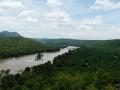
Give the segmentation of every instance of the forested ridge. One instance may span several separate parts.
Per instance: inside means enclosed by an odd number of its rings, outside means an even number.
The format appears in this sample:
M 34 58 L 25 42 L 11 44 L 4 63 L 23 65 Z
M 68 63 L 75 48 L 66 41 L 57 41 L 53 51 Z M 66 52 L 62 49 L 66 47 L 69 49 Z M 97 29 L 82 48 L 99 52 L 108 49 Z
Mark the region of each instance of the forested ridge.
M 41 52 L 48 51 L 60 50 L 56 47 L 50 46 L 43 44 L 39 42 L 39 43 L 30 39 L 22 37 L 1 37 L 0 40 L 0 58 L 5 58 L 9 57 L 18 56 L 30 54 Z
M 120 41 L 118 40 L 108 40 L 110 41 L 105 41 L 101 43 L 97 43 L 93 45 L 95 46 L 84 46 L 76 50 L 72 51 L 71 51 L 68 53 L 60 56 L 56 58 L 52 64 L 49 62 L 43 65 L 32 67 L 32 71 L 30 68 L 26 68 L 24 72 L 22 74 L 10 75 L 3 76 L 1 79 L 1 88 L 4 90 L 118 90 L 116 89 L 120 88 L 120 45 L 119 47 Z
M 100 48 L 102 44 L 103 46 L 103 47 L 108 45 L 109 46 L 113 46 L 111 47 L 116 46 L 118 47 L 120 44 L 120 39 L 106 40 L 82 40 L 68 39 L 33 39 L 36 41 L 41 42 L 46 44 L 55 45 L 59 45 L 57 46 L 61 45 L 65 45 L 70 46 L 68 45 L 81 46 L 100 46 Z
M 47 44 L 53 45 L 62 46 L 66 45 L 67 46 L 71 45 L 76 46 L 89 46 L 93 45 L 97 43 L 103 42 L 105 40 L 80 40 L 70 39 L 66 39 L 62 38 L 64 39 L 33 39 L 36 41 L 41 42 Z

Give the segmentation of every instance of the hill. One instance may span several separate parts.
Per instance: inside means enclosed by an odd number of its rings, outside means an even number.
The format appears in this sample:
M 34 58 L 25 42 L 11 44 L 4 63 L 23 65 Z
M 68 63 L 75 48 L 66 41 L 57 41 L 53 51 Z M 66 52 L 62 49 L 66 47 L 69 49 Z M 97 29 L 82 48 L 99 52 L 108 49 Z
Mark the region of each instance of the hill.
M 78 46 L 89 46 L 95 44 L 99 42 L 102 42 L 104 40 L 82 40 L 68 39 L 34 39 L 35 41 L 40 42 L 51 45 L 62 46 L 71 46 L 69 45 Z
M 4 58 L 9 57 L 17 56 L 30 54 L 38 52 L 47 51 L 51 51 L 56 50 L 58 49 L 50 46 L 48 46 L 39 42 L 34 41 L 30 39 L 21 37 L 1 37 L 0 40 L 0 58 Z
M 120 47 L 120 39 L 115 39 L 113 40 L 105 40 L 101 42 L 93 44 L 96 46 L 99 47 Z
M 89 46 L 100 47 L 119 47 L 120 45 L 120 39 L 106 40 L 82 40 L 68 39 L 34 39 L 35 41 L 40 42 L 46 44 L 60 46 L 71 46 L 69 45 L 78 46 L 84 46 L 91 47 Z
M 12 32 L 4 31 L 2 32 L 0 32 L 0 37 L 21 37 L 21 35 L 16 32 Z

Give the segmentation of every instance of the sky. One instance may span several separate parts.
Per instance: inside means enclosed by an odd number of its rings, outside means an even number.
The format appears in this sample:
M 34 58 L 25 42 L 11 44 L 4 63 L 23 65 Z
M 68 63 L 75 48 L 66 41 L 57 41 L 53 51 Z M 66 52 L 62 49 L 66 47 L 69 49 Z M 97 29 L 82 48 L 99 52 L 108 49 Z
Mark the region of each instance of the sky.
M 0 31 L 6 31 L 17 32 L 24 36 L 24 37 L 35 38 L 61 38 L 80 39 L 93 40 L 116 39 L 120 39 L 120 0 L 0 0 Z

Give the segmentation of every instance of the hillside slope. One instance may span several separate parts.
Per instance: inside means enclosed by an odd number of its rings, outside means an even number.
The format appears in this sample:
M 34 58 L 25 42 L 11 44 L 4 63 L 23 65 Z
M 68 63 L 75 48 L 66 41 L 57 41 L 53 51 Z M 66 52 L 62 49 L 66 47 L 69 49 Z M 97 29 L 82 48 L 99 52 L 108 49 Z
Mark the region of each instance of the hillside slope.
M 24 55 L 33 53 L 40 52 L 48 50 L 49 52 L 49 50 L 53 50 L 55 48 L 48 46 L 47 46 L 43 44 L 39 43 L 27 38 L 19 37 L 1 37 L 0 40 L 0 58 L 2 58 L 16 56 Z
M 119 47 L 120 45 L 120 40 L 119 39 L 111 40 L 82 40 L 68 39 L 34 39 L 35 41 L 40 42 L 47 44 L 60 46 L 64 45 L 69 46 L 69 45 L 82 46 L 87 46 L 90 47 L 88 46 L 101 47 L 109 47 L 107 46 L 112 47 Z
M 35 41 L 40 42 L 51 45 L 62 46 L 71 46 L 69 45 L 78 46 L 88 46 L 93 45 L 100 42 L 103 42 L 105 40 L 82 40 L 68 39 L 34 39 Z

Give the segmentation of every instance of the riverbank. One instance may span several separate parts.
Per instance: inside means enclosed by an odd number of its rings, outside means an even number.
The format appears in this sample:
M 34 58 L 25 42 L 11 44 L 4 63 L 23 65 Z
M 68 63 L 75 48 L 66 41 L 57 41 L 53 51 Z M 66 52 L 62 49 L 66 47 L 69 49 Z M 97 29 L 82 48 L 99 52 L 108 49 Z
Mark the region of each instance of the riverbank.
M 44 50 L 46 49 L 42 50 L 38 50 L 32 51 L 27 51 L 23 53 L 24 52 L 20 52 L 18 51 L 16 55 L 16 53 L 7 55 L 6 54 L 2 53 L 5 55 L 1 55 L 0 57 L 0 61 L 2 59 L 12 58 L 15 57 L 19 57 L 27 55 L 29 55 L 37 53 L 51 52 L 59 51 L 61 49 L 59 48 L 51 48 L 53 49 L 48 49 Z M 7 53 L 7 52 L 6 51 L 6 53 Z

